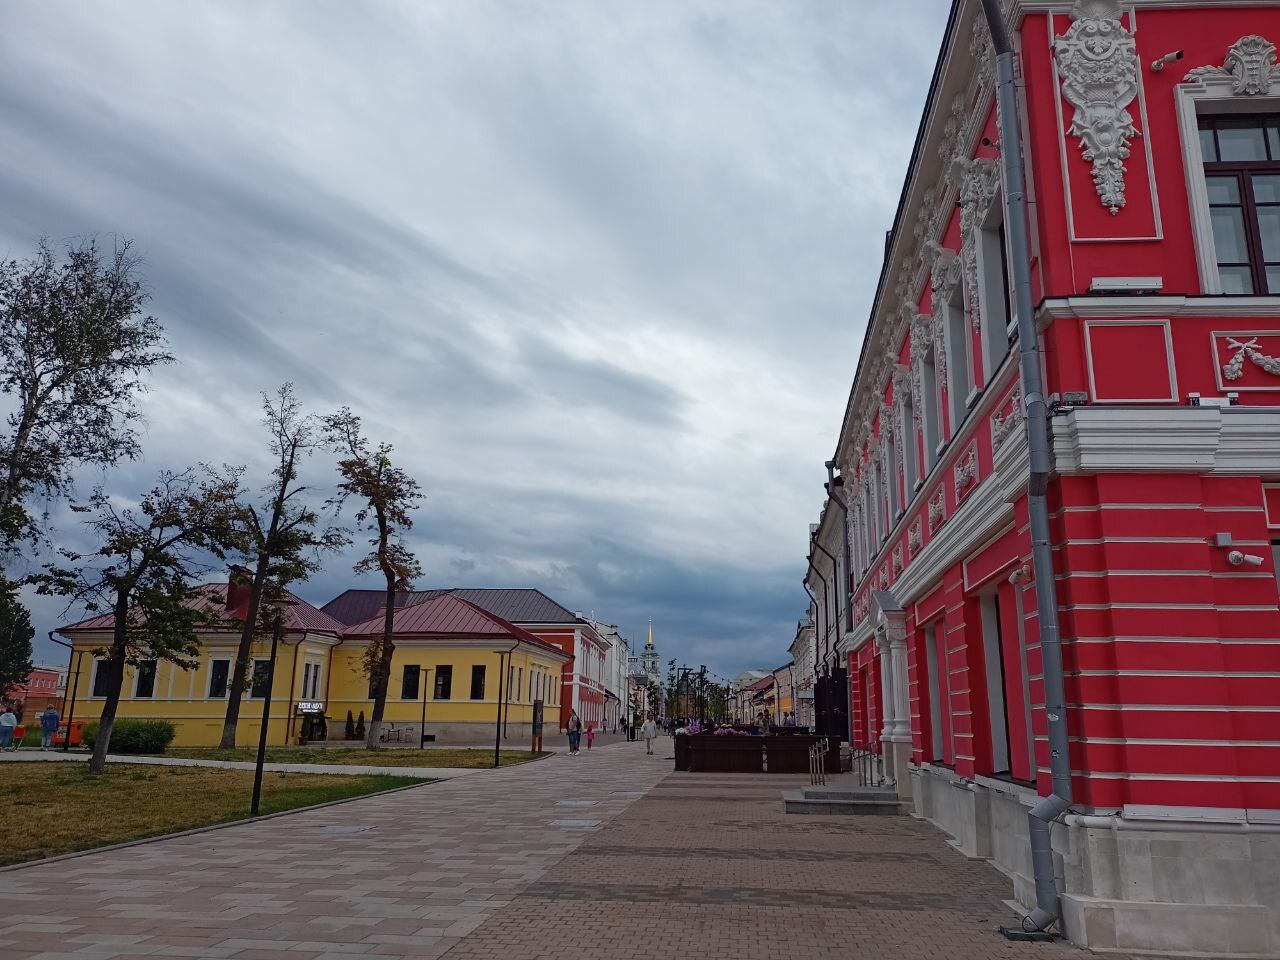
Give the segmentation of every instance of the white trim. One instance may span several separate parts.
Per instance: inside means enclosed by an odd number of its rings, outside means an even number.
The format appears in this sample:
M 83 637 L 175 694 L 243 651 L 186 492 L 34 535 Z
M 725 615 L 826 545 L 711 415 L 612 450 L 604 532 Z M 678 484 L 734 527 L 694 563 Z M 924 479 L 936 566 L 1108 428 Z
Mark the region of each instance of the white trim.
M 1096 406 L 1076 409 L 1052 420 L 1052 446 L 1056 470 L 1062 474 L 1109 472 L 1184 472 L 1204 474 L 1257 476 L 1280 473 L 1280 410 L 1274 407 L 1128 407 Z
M 1123 296 L 1071 297 L 1047 299 L 1039 306 L 1038 325 L 1042 327 L 1050 320 L 1062 318 L 1080 319 L 1089 318 L 1174 318 L 1182 316 L 1218 318 L 1280 319 L 1280 296 L 1153 296 Z
M 1095 320 L 1084 320 L 1085 356 L 1090 396 L 1097 403 L 1162 403 L 1175 402 L 1179 400 L 1170 321 L 1166 319 L 1153 319 Z M 1167 397 L 1130 398 L 1114 397 L 1100 398 L 1096 386 L 1091 332 L 1094 327 L 1102 328 L 1113 327 L 1161 327 L 1164 333 L 1166 360 L 1170 391 Z
M 1141 127 L 1135 140 L 1139 141 L 1145 157 L 1153 222 L 1151 234 L 1143 236 L 1081 236 L 1076 229 L 1071 183 L 1069 151 L 1066 141 L 1067 127 L 1062 108 L 1062 85 L 1056 57 L 1052 57 L 1052 95 L 1054 101 L 1069 242 L 1077 243 L 1146 242 L 1164 240 L 1158 199 L 1145 96 L 1142 65 L 1138 71 L 1138 90 L 1134 99 L 1137 105 Z M 1045 11 L 1048 34 L 1048 45 L 1051 51 L 1057 36 L 1054 15 L 1062 13 L 1060 4 L 1048 4 Z M 1129 16 L 1129 32 L 1136 37 L 1137 31 L 1136 11 L 1131 3 L 1127 12 Z
M 966 594 L 977 586 L 984 585 L 992 579 L 999 576 L 1005 569 L 1021 560 L 1020 556 L 1011 557 L 983 579 L 975 584 L 970 579 L 968 566 L 971 560 L 989 548 L 998 540 L 1015 529 L 1015 524 L 1011 521 L 996 531 L 961 560 L 962 574 L 962 589 Z
M 1267 491 L 1271 490 L 1280 491 L 1280 483 L 1265 483 L 1262 485 L 1263 491 L 1263 509 L 1265 521 L 1268 529 L 1280 529 L 1280 516 L 1276 517 L 1273 522 L 1266 497 Z

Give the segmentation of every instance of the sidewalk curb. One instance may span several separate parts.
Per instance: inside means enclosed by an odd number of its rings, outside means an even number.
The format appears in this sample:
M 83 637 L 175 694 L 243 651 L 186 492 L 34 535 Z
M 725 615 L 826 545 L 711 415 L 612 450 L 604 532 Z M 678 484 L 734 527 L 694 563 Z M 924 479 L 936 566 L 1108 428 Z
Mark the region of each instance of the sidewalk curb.
M 51 864 L 95 854 L 126 849 L 162 841 L 197 835 L 231 827 L 263 822 L 291 815 L 333 807 L 357 801 L 421 788 L 448 781 L 438 780 L 425 780 L 422 782 L 296 808 L 255 817 L 245 817 L 169 833 L 161 834 L 103 846 L 98 846 L 0 867 L 0 874 Z

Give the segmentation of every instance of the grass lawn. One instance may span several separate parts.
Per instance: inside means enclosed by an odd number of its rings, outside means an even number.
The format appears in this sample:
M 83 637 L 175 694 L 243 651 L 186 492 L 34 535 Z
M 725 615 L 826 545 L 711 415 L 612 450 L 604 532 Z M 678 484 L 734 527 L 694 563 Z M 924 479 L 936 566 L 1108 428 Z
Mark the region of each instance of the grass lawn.
M 0 852 L 0 865 L 9 864 L 247 817 L 254 773 L 247 771 L 190 767 L 161 767 L 111 763 L 103 777 L 90 777 L 85 764 L 34 762 L 5 762 L 1 767 L 0 807 L 5 813 Z M 263 813 L 272 813 L 427 781 L 397 776 L 337 776 L 321 774 L 267 773 L 263 782 Z
M 369 750 L 361 748 L 279 747 L 268 747 L 265 762 L 331 764 L 369 766 L 483 768 L 493 766 L 493 749 L 480 748 L 401 749 L 396 748 Z M 246 761 L 256 760 L 256 748 L 240 747 L 229 750 L 219 750 L 215 748 L 171 748 L 163 755 L 170 757 Z M 501 765 L 506 766 L 527 762 L 547 755 L 525 750 L 502 750 Z

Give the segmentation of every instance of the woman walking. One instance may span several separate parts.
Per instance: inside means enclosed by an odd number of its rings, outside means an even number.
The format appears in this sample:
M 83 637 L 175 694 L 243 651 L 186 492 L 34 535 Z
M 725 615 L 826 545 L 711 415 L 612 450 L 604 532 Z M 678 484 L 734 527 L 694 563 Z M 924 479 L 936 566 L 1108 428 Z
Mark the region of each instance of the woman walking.
M 646 720 L 642 727 L 641 732 L 646 744 L 646 755 L 653 755 L 652 743 L 658 734 L 658 727 L 654 718 L 651 714 Z
M 571 710 L 570 716 L 566 724 L 566 729 L 569 741 L 569 756 L 578 755 L 582 728 L 582 724 L 578 716 L 575 711 Z

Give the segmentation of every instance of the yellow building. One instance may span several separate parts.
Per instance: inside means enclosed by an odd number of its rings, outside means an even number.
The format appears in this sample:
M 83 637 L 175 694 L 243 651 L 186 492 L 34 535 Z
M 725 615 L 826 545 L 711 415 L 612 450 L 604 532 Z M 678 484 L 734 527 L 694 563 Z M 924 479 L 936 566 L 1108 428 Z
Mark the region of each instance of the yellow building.
M 498 724 L 512 746 L 528 744 L 537 700 L 543 702 L 547 736 L 556 734 L 563 665 L 572 658 L 558 647 L 462 598 L 445 592 L 397 611 L 393 660 L 384 716 L 386 740 L 418 744 L 422 732 L 444 742 L 491 742 Z M 317 739 L 343 740 L 348 710 L 354 719 L 371 717 L 372 701 L 363 657 L 371 640 L 382 633 L 382 615 L 349 627 L 293 596 L 287 606 L 272 691 L 268 743 L 279 745 Z M 202 602 L 222 607 L 218 623 L 200 629 L 200 656 L 192 670 L 162 660 L 127 668 L 117 717 L 167 719 L 176 726 L 175 746 L 217 746 L 221 735 L 228 689 L 247 598 L 243 585 L 209 584 L 201 590 Z M 72 670 L 80 664 L 80 693 L 75 710 L 77 719 L 96 719 L 106 694 L 107 675 L 91 652 L 110 644 L 113 619 L 108 613 L 58 630 L 73 645 Z M 258 743 L 270 651 L 270 637 L 263 637 L 251 649 L 252 665 L 237 730 L 237 746 Z

